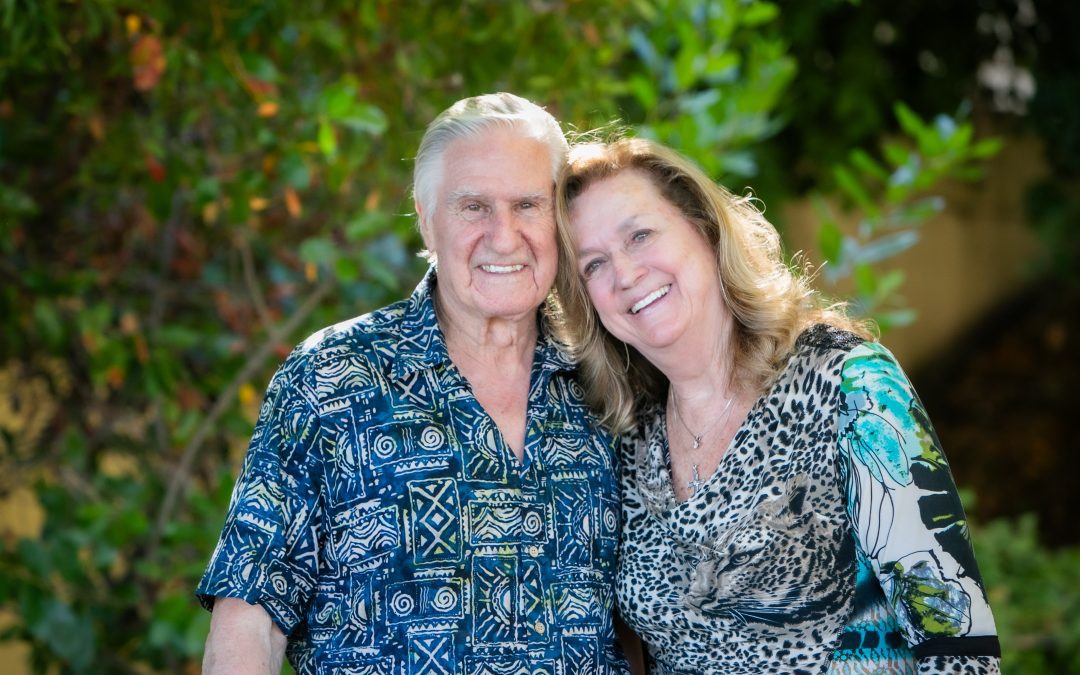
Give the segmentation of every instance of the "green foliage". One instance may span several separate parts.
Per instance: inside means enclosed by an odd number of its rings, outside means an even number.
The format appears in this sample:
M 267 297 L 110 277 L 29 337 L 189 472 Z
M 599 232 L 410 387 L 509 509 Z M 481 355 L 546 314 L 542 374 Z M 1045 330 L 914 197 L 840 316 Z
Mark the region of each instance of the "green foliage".
M 1076 572 L 1080 567 L 1080 547 L 1068 547 L 1056 551 L 1045 548 L 1038 541 L 1035 517 L 1029 514 L 1013 520 L 1007 519 L 996 520 L 974 530 L 973 537 L 980 569 L 987 587 L 1002 645 L 1002 671 L 1017 675 L 1080 672 L 1080 588 L 1076 583 Z
M 851 150 L 847 162 L 834 167 L 833 176 L 838 191 L 847 207 L 858 212 L 858 221 L 853 233 L 845 231 L 822 198 L 815 199 L 821 219 L 818 243 L 824 265 L 823 278 L 832 285 L 849 278 L 854 284 L 853 306 L 857 313 L 874 319 L 882 331 L 909 324 L 915 319 L 915 311 L 905 307 L 900 292 L 904 279 L 903 269 L 882 270 L 882 264 L 915 245 L 919 238 L 918 227 L 944 209 L 944 199 L 930 193 L 948 179 L 976 180 L 982 177 L 980 163 L 998 152 L 1001 146 L 999 139 L 975 141 L 972 124 L 941 114 L 928 124 L 903 104 L 896 104 L 895 114 L 904 133 L 903 140 L 888 140 L 882 146 L 880 160 L 860 149 Z
M 772 25 L 779 12 L 777 6 L 768 2 L 747 3 L 737 0 L 705 3 L 682 0 L 662 0 L 652 9 L 648 25 L 634 26 L 628 33 L 629 40 L 644 67 L 626 78 L 625 87 L 638 106 L 632 117 L 640 120 L 639 133 L 680 149 L 720 180 L 751 177 L 759 173 L 753 145 L 775 134 L 782 125 L 774 110 L 795 75 L 796 63 L 787 53 L 787 45 Z

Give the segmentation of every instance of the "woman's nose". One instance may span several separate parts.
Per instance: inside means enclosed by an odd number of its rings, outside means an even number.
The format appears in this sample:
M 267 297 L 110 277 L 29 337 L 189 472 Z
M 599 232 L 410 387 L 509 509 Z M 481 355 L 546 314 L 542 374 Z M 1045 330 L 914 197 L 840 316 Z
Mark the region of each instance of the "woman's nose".
M 634 257 L 623 253 L 616 253 L 613 259 L 616 273 L 616 283 L 622 288 L 629 288 L 633 286 L 643 274 L 644 268 Z

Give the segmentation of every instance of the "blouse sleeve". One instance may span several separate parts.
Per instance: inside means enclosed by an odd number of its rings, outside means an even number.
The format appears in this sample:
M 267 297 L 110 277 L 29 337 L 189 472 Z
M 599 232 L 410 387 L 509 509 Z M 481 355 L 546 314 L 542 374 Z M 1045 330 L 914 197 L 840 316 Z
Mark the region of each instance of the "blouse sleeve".
M 298 347 L 277 372 L 267 390 L 250 444 L 231 498 L 223 530 L 196 592 L 204 607 L 212 609 L 215 597 L 235 597 L 262 606 L 287 636 L 303 616 L 317 578 L 318 544 L 321 530 L 318 493 L 319 467 L 317 460 L 319 425 L 310 390 L 303 380 L 307 359 Z
M 840 458 L 845 467 L 848 510 L 856 529 L 858 543 L 866 555 L 907 640 L 919 662 L 919 673 L 998 673 L 1000 652 L 994 623 L 969 537 L 967 523 L 947 461 L 922 404 L 894 356 L 880 344 L 866 342 L 853 349 L 844 363 L 841 386 L 843 395 L 839 424 Z

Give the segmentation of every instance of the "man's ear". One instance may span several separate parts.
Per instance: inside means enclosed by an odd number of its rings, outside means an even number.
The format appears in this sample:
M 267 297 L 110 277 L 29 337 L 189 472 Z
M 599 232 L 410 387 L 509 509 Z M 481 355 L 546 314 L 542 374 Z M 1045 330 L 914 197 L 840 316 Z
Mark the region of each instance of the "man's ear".
M 425 248 L 431 251 L 432 245 L 430 234 L 431 228 L 428 217 L 418 200 L 414 200 L 414 208 L 417 215 L 418 226 Z

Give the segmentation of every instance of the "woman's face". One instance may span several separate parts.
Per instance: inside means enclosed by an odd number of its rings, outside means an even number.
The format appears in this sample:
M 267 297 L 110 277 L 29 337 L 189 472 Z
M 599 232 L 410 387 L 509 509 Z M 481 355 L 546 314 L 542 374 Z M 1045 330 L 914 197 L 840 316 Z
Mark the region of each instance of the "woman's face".
M 651 359 L 680 346 L 695 344 L 694 334 L 707 338 L 724 307 L 714 252 L 702 234 L 658 190 L 643 171 L 627 170 L 592 184 L 570 204 L 570 224 L 576 243 L 577 268 L 601 320 L 610 333 Z

